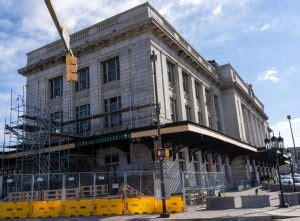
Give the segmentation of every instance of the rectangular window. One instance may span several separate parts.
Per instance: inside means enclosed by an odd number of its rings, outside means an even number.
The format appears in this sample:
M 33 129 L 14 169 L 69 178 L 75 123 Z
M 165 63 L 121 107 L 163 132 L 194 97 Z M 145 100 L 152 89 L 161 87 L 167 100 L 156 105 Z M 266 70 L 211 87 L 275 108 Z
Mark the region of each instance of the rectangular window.
M 221 117 L 220 115 L 219 100 L 218 96 L 214 95 L 214 99 L 215 111 L 216 117 L 217 129 L 218 131 L 222 131 Z
M 90 115 L 90 106 L 91 105 L 87 104 L 85 105 L 84 105 L 76 107 L 76 119 L 80 119 L 86 117 Z M 77 133 L 82 134 L 87 134 L 90 130 L 90 120 L 82 120 L 77 122 Z
M 60 76 L 49 80 L 50 88 L 50 98 L 52 99 L 60 97 L 63 95 L 63 83 L 62 78 L 63 80 L 62 76 Z
M 202 114 L 199 110 L 198 113 L 198 122 L 199 124 L 203 124 L 202 119 Z
M 211 96 L 210 91 L 206 88 L 205 90 L 206 104 L 208 108 L 211 108 Z
M 190 106 L 186 105 L 185 104 L 186 118 L 188 121 L 191 121 L 191 111 Z
M 189 93 L 188 86 L 188 78 L 189 76 L 187 74 L 183 72 L 182 74 L 183 84 L 183 88 L 184 92 Z
M 177 118 L 176 111 L 176 100 L 170 97 L 170 106 L 171 118 L 173 122 L 176 122 Z
M 213 126 L 212 122 L 212 118 L 210 117 L 208 117 L 208 123 L 209 125 L 208 126 L 212 128 Z
M 105 159 L 105 164 L 118 164 L 119 162 L 119 155 L 108 155 L 110 156 L 106 156 Z
M 104 84 L 108 83 L 112 81 L 115 81 L 120 79 L 120 74 L 119 61 L 119 57 L 115 57 L 115 58 L 110 59 L 106 61 L 102 62 L 103 74 L 103 82 Z
M 201 100 L 201 85 L 197 82 L 195 82 L 195 88 L 196 98 L 197 100 Z
M 114 112 L 120 110 L 121 108 L 121 96 L 117 96 L 109 99 L 105 99 L 104 102 L 104 111 L 107 112 Z M 105 127 L 114 127 L 122 125 L 122 115 L 121 113 L 117 113 L 113 114 L 113 113 L 109 116 L 106 116 L 105 119 Z
M 80 91 L 84 90 L 89 89 L 90 85 L 89 84 L 89 68 L 87 67 L 85 68 L 79 69 L 78 74 L 78 82 L 77 80 L 75 87 L 76 85 L 75 89 L 76 91 Z
M 168 61 L 167 62 L 167 70 L 169 83 L 172 85 L 174 85 L 174 73 L 175 65 L 172 63 Z

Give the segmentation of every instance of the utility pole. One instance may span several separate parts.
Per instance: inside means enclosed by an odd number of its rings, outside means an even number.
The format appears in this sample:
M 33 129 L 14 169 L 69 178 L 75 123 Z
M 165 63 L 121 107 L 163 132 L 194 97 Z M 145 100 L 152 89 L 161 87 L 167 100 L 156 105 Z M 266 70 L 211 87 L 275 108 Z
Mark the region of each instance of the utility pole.
M 297 163 L 296 156 L 296 148 L 293 132 L 291 122 L 291 115 L 288 115 L 287 118 L 289 121 L 290 129 L 292 137 L 293 144 L 294 148 L 295 159 L 295 163 Z
M 156 109 L 156 113 L 157 123 L 156 121 L 157 126 L 158 146 L 158 148 L 163 148 L 162 143 L 160 127 L 160 105 L 158 99 L 157 77 L 156 72 L 156 66 L 157 56 L 153 50 L 152 53 L 150 57 L 150 60 L 153 64 L 154 83 L 155 89 L 155 96 L 156 103 L 155 105 Z M 166 218 L 170 217 L 170 214 L 167 213 L 166 206 L 166 197 L 165 186 L 163 170 L 163 166 L 164 158 L 161 158 L 160 156 L 159 161 L 160 176 L 161 188 L 162 210 L 162 213 L 160 214 L 160 218 Z

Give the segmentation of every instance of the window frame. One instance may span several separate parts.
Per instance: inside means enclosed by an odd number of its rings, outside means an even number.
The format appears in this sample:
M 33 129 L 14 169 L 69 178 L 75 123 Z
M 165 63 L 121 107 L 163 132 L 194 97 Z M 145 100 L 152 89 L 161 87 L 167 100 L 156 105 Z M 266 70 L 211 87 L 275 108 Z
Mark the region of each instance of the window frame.
M 75 109 L 76 119 L 79 119 L 90 116 L 90 104 L 85 104 L 83 105 L 77 106 Z M 91 125 L 90 120 L 83 120 L 85 121 L 80 121 L 76 123 L 76 129 L 78 134 L 85 134 L 89 133 L 91 129 Z M 87 114 L 85 115 L 80 114 L 83 112 L 87 112 Z M 86 110 L 82 110 L 85 106 L 88 109 Z
M 188 80 L 189 76 L 186 72 L 182 71 L 182 80 L 183 88 L 184 92 L 188 94 L 189 93 L 189 89 Z
M 78 72 L 78 80 L 75 85 L 75 91 L 77 92 L 85 90 L 88 90 L 90 87 L 90 75 L 89 68 L 88 66 L 86 67 L 80 68 Z M 86 85 L 84 89 L 82 85 L 82 80 L 83 76 L 82 78 L 83 72 L 85 75 L 85 85 Z
M 116 57 L 113 57 L 101 62 L 102 68 L 102 72 L 103 84 L 106 84 L 115 81 L 120 80 L 120 61 L 119 56 L 114 56 Z M 113 61 L 114 60 L 115 65 L 114 70 L 115 72 L 114 77 L 112 80 L 109 70 L 109 62 Z
M 175 76 L 174 72 L 175 68 L 175 64 L 168 60 L 167 61 L 167 72 L 169 85 L 172 86 L 175 84 Z
M 190 106 L 186 104 L 185 107 L 186 116 L 186 120 L 191 121 L 192 120 L 191 117 L 191 107 Z
M 170 104 L 170 108 L 171 118 L 173 122 L 176 122 L 177 120 L 176 103 L 176 99 L 175 99 L 172 97 L 169 98 Z
M 112 112 L 117 111 L 121 109 L 122 109 L 122 103 L 121 96 L 116 96 L 110 98 L 104 99 L 104 112 Z M 117 113 L 115 114 L 110 114 L 109 116 L 105 116 L 104 120 L 105 122 L 104 124 L 105 128 L 111 128 L 120 126 L 123 124 L 122 119 L 122 113 Z M 116 107 L 113 111 L 112 108 L 112 100 L 115 99 L 116 99 Z M 116 117 L 118 122 L 119 123 L 114 124 L 113 122 Z
M 58 98 L 63 96 L 63 76 L 61 75 L 59 76 L 57 76 L 52 78 L 48 80 L 49 82 L 50 99 L 53 99 Z M 59 84 L 60 84 L 58 88 L 57 89 L 57 84 L 56 80 L 59 80 Z M 55 90 L 60 90 L 59 95 L 56 95 L 57 91 Z

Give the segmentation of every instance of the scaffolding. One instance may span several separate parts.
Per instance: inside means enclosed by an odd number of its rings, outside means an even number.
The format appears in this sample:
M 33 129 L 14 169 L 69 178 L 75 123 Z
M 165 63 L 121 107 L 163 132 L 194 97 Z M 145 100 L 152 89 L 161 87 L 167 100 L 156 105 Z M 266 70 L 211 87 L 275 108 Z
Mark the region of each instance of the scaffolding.
M 14 101 L 13 96 L 13 92 L 11 91 L 10 113 L 9 120 L 5 120 L 4 141 L 2 152 L 2 174 L 19 174 L 34 173 L 38 174 L 49 173 L 63 173 L 70 172 L 70 150 L 75 141 L 85 137 L 97 134 L 106 134 L 131 128 L 135 128 L 144 125 L 155 124 L 155 117 L 152 99 L 144 100 L 139 104 L 132 104 L 130 101 L 130 106 L 111 112 L 106 112 L 79 118 L 72 118 L 70 113 L 72 108 L 68 106 L 68 111 L 62 111 L 58 114 L 51 109 L 51 107 L 43 108 L 36 106 L 32 107 L 26 104 L 25 94 L 23 89 L 23 94 L 18 96 Z M 130 116 L 123 120 L 123 124 L 113 128 L 106 128 L 100 123 L 99 119 L 122 113 L 126 113 Z M 84 121 L 89 121 L 90 128 L 88 132 L 79 133 L 77 130 L 79 124 Z
M 4 143 L 2 150 L 2 174 L 5 171 L 10 171 L 14 174 L 20 174 L 28 172 L 40 173 L 53 172 L 68 172 L 69 154 L 69 150 L 59 149 L 56 151 L 51 151 L 51 147 L 69 143 L 72 137 L 64 133 L 60 133 L 62 128 L 62 118 L 58 118 L 50 113 L 49 109 L 42 109 L 38 107 L 31 107 L 25 104 L 25 100 L 24 89 L 23 94 L 17 96 L 16 100 L 13 100 L 13 93 L 11 90 L 10 110 L 9 121 L 5 121 Z

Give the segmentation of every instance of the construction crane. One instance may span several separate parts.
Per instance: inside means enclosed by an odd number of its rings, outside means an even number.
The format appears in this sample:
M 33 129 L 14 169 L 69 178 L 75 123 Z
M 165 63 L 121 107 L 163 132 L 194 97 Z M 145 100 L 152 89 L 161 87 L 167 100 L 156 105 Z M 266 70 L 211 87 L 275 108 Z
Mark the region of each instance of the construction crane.
M 66 78 L 68 82 L 77 82 L 78 80 L 78 68 L 77 59 L 74 55 L 70 45 L 70 37 L 66 26 L 64 22 L 59 21 L 53 6 L 51 0 L 45 0 L 45 3 L 48 9 L 61 38 L 63 43 L 63 45 L 67 51 L 66 52 Z

